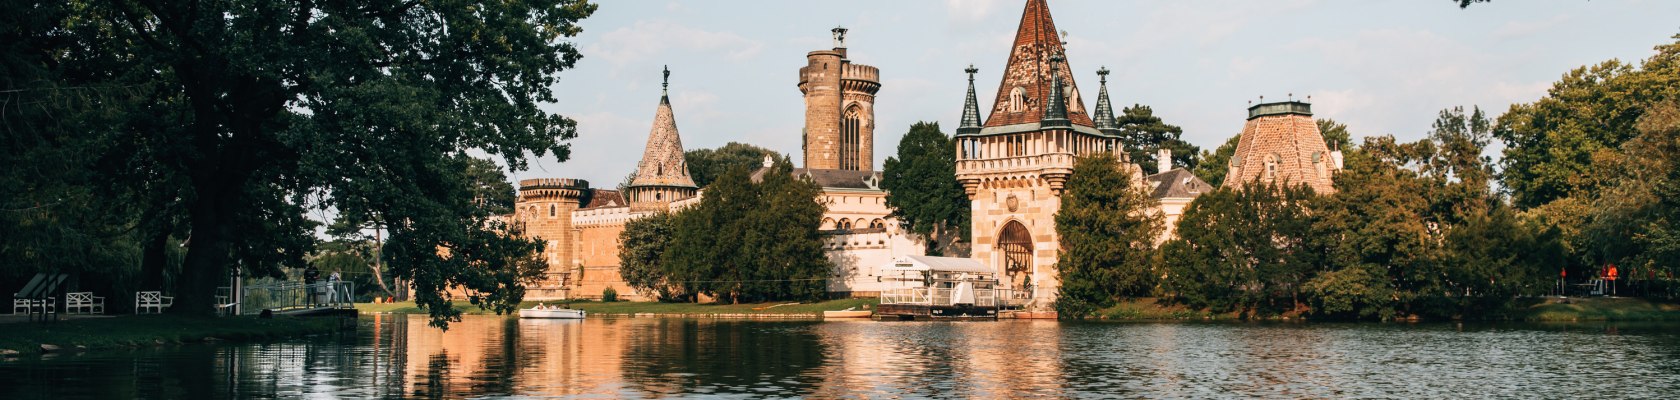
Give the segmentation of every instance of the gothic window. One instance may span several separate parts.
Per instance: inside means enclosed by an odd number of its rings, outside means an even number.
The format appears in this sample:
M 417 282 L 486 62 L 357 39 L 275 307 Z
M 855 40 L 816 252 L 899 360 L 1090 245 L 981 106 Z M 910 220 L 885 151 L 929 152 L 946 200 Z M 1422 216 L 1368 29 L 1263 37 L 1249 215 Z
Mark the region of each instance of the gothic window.
M 1019 112 L 1023 110 L 1024 104 L 1024 88 L 1020 87 L 1016 87 L 1011 90 L 1008 101 L 1008 110 L 1011 112 Z
M 862 111 L 860 106 L 853 104 L 846 110 L 842 124 L 839 168 L 843 170 L 859 170 L 859 158 L 861 142 Z
M 870 222 L 869 228 L 885 228 L 884 220 L 879 219 L 875 219 Z
M 661 161 L 660 163 L 656 163 L 656 176 L 660 176 L 664 175 L 663 168 L 663 164 Z
M 553 204 L 550 204 L 550 206 L 549 213 L 551 218 L 553 217 L 557 217 L 557 206 Z

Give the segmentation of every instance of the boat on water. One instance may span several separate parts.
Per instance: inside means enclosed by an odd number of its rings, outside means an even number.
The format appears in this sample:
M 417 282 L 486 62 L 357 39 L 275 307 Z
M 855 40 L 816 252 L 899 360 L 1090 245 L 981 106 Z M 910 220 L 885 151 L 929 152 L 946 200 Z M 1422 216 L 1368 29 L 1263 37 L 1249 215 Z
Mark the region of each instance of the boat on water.
M 823 311 L 823 319 L 830 319 L 853 318 L 869 318 L 872 316 L 873 312 L 869 310 L 856 310 L 854 307 L 843 310 Z
M 524 318 L 547 319 L 584 319 L 586 314 L 584 310 L 553 306 L 539 305 L 531 308 L 519 310 L 519 317 Z

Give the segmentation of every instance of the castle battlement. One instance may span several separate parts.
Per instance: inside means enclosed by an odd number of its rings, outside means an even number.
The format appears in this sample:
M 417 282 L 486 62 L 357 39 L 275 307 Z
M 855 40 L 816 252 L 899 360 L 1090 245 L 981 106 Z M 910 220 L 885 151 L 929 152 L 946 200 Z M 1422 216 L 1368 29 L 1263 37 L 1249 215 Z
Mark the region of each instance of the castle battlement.
M 572 211 L 573 226 L 580 228 L 611 226 L 620 226 L 645 214 L 632 212 L 630 206 L 619 207 L 584 209 Z
M 873 66 L 851 63 L 847 63 L 842 66 L 842 79 L 850 81 L 861 81 L 875 84 L 877 88 L 880 82 L 879 77 L 879 69 Z

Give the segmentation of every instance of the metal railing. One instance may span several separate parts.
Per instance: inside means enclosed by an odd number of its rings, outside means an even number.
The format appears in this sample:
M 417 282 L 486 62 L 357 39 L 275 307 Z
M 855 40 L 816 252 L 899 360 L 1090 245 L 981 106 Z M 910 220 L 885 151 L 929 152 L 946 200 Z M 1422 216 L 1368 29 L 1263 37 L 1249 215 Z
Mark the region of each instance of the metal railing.
M 890 289 L 880 293 L 880 304 L 900 304 L 946 306 L 952 305 L 955 290 L 951 288 L 935 288 L 920 287 L 916 288 Z M 977 288 L 974 292 L 974 306 L 989 307 L 997 305 L 997 289 Z
M 237 304 L 241 314 L 249 315 L 260 313 L 264 310 L 280 311 L 316 308 L 353 308 L 353 283 L 346 281 L 310 283 L 284 282 L 246 286 L 242 288 Z

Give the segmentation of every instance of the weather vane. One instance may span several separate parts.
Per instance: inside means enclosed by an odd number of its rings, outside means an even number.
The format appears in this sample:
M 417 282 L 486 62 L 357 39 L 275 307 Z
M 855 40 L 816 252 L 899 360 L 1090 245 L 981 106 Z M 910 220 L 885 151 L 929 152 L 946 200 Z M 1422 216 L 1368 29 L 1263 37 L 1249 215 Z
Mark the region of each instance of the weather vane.
M 669 78 L 671 74 L 668 68 L 668 65 L 665 65 L 663 71 L 662 94 L 668 94 L 668 90 Z

